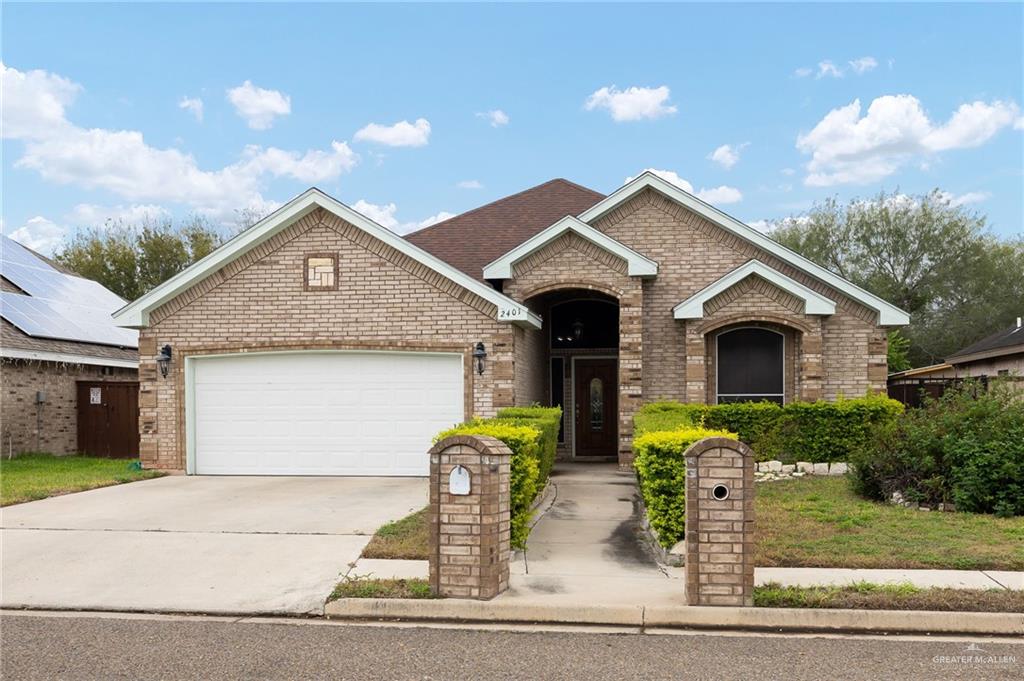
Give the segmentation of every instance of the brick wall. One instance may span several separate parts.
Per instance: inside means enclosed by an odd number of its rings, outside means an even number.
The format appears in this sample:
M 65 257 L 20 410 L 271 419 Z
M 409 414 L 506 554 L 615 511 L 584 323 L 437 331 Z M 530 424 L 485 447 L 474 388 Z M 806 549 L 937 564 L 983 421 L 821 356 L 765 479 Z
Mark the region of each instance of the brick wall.
M 869 389 L 884 390 L 885 333 L 877 324 L 877 313 L 685 208 L 648 189 L 595 222 L 594 227 L 659 263 L 659 276 L 643 282 L 643 395 L 645 400 L 671 399 L 701 401 L 707 398 L 706 364 L 707 345 L 686 336 L 691 323 L 674 320 L 671 311 L 673 307 L 753 257 L 836 302 L 836 314 L 821 319 L 820 332 L 807 347 L 819 351 L 799 360 L 800 371 L 806 372 L 807 397 L 819 394 L 831 400 L 840 394 L 859 395 Z M 817 319 L 792 310 L 778 294 L 762 310 L 795 325 L 816 328 Z
M 105 368 L 91 365 L 67 364 L 45 361 L 2 359 L 0 363 L 0 454 L 6 456 L 10 450 L 15 454 L 27 451 L 41 451 L 61 455 L 77 453 L 77 381 L 135 381 L 137 376 L 136 370 L 124 368 Z M 46 392 L 46 402 L 37 408 L 36 395 L 38 391 Z
M 383 349 L 463 352 L 465 360 L 466 415 L 492 416 L 498 407 L 515 403 L 513 358 L 514 326 L 496 322 L 494 306 L 326 211 L 317 210 L 151 313 L 151 327 L 140 332 L 140 396 L 142 455 L 145 466 L 181 470 L 185 465 L 183 357 L 219 352 L 296 349 Z M 305 291 L 304 259 L 310 253 L 337 253 L 339 268 L 337 291 Z M 158 348 L 169 343 L 175 354 L 168 379 L 158 378 L 155 360 Z M 484 375 L 478 376 L 473 367 L 472 350 L 477 341 L 484 341 L 488 355 Z

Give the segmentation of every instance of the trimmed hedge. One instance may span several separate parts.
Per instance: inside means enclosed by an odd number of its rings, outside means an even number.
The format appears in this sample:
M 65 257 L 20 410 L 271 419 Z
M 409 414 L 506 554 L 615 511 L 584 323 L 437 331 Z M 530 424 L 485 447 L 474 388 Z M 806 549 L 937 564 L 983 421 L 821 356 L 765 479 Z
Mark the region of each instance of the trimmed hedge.
M 640 489 L 651 525 L 658 533 L 659 542 L 668 549 L 683 538 L 685 533 L 685 486 L 686 466 L 683 454 L 691 444 L 708 437 L 726 437 L 735 439 L 737 434 L 724 430 L 714 430 L 696 427 L 686 427 L 675 430 L 648 432 L 635 437 L 633 442 L 634 464 Z
M 1024 395 L 1011 384 L 993 382 L 986 392 L 971 384 L 947 392 L 938 400 L 928 400 L 923 408 L 909 411 L 895 422 L 880 430 L 863 449 L 852 456 L 854 488 L 865 497 L 887 501 L 897 494 L 905 500 L 927 504 L 954 503 L 958 511 L 989 513 L 1007 517 L 1024 515 Z
M 540 449 L 538 462 L 539 468 L 538 491 L 542 490 L 548 479 L 556 459 L 558 442 L 558 433 L 560 428 L 562 412 L 561 407 L 552 407 L 531 406 L 501 408 L 497 413 L 497 420 L 514 424 L 531 426 L 537 428 L 541 434 L 539 445 Z
M 871 395 L 855 399 L 840 399 L 835 402 L 795 402 L 782 406 L 770 402 L 734 403 L 715 405 L 685 404 L 674 402 L 651 403 L 641 408 L 633 421 L 637 434 L 690 426 L 729 430 L 738 434 L 739 439 L 751 447 L 759 460 L 778 459 L 788 463 L 799 461 L 820 462 L 847 461 L 853 453 L 863 448 L 875 430 L 895 421 L 903 411 L 903 404 L 882 395 Z
M 530 526 L 532 503 L 547 481 L 555 461 L 559 427 L 561 419 L 561 409 L 557 407 L 549 408 L 532 406 L 528 407 L 513 407 L 500 409 L 496 418 L 471 420 L 442 432 L 435 437 L 435 442 L 452 435 L 489 435 L 505 443 L 513 453 L 510 474 L 511 545 L 515 548 L 525 548 Z

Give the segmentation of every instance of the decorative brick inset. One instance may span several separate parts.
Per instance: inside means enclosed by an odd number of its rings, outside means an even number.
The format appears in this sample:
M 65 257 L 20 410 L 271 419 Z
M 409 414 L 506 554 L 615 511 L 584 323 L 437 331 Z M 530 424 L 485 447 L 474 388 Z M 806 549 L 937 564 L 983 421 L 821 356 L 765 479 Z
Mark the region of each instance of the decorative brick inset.
M 754 453 L 743 443 L 727 438 L 706 438 L 691 445 L 684 454 L 686 465 L 686 596 L 688 605 L 753 606 L 754 564 Z
M 332 253 L 317 253 L 306 255 L 304 260 L 305 266 L 305 291 L 332 291 L 338 289 L 338 266 L 337 255 Z
M 504 443 L 489 436 L 453 436 L 438 442 L 430 451 L 430 496 L 429 513 L 431 549 L 429 559 L 429 580 L 433 593 L 447 597 L 490 599 L 507 590 L 509 581 L 510 541 L 510 462 L 512 453 Z M 450 494 L 449 480 L 453 470 L 460 465 L 469 471 L 470 487 L 468 494 Z

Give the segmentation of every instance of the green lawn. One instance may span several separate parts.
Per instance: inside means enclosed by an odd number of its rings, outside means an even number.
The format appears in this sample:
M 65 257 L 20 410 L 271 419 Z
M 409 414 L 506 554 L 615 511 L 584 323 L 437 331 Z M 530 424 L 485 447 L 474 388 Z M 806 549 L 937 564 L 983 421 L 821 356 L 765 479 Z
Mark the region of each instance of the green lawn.
M 754 604 L 758 607 L 803 608 L 837 608 L 860 609 L 997 612 L 1024 612 L 1024 591 L 1010 591 L 998 589 L 980 590 L 941 588 L 921 588 L 908 584 L 878 585 L 867 583 L 858 583 L 847 586 L 821 587 L 784 587 L 777 584 L 766 584 L 754 588 Z
M 809 477 L 801 479 L 757 484 L 756 500 L 757 566 L 775 567 L 915 568 L 1024 570 L 1024 517 L 1002 518 L 982 514 L 928 512 L 864 500 L 851 491 L 848 480 L 842 477 Z
M 423 509 L 402 519 L 381 526 L 364 549 L 362 556 L 366 558 L 427 560 L 429 556 L 429 526 L 426 513 L 428 509 Z
M 853 493 L 846 478 L 820 476 L 758 484 L 756 502 L 756 566 L 768 567 L 923 568 L 1024 570 L 1024 517 L 1002 518 L 981 514 L 927 512 L 864 500 Z M 428 559 L 429 529 L 424 510 L 397 521 L 382 526 L 364 550 L 363 557 L 384 558 Z
M 138 462 L 127 459 L 114 459 L 80 456 L 55 456 L 47 454 L 27 454 L 11 459 L 0 460 L 0 506 L 42 499 L 46 497 L 161 476 L 161 472 L 146 470 L 136 470 L 133 465 Z

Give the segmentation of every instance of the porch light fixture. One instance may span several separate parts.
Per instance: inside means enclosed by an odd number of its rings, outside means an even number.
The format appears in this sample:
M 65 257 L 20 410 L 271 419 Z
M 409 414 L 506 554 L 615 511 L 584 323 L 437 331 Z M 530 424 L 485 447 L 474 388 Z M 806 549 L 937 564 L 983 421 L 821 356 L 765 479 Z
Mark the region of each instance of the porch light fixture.
M 172 355 L 172 349 L 170 345 L 166 344 L 161 348 L 160 353 L 157 358 L 157 364 L 159 368 L 161 376 L 165 379 L 167 377 Z
M 477 371 L 478 375 L 482 375 L 484 371 L 484 361 L 487 356 L 486 350 L 483 342 L 478 342 L 475 346 L 473 353 L 473 356 L 476 361 Z
M 573 335 L 573 339 L 577 341 L 581 338 L 584 326 L 583 322 L 579 318 L 573 322 L 572 327 Z

